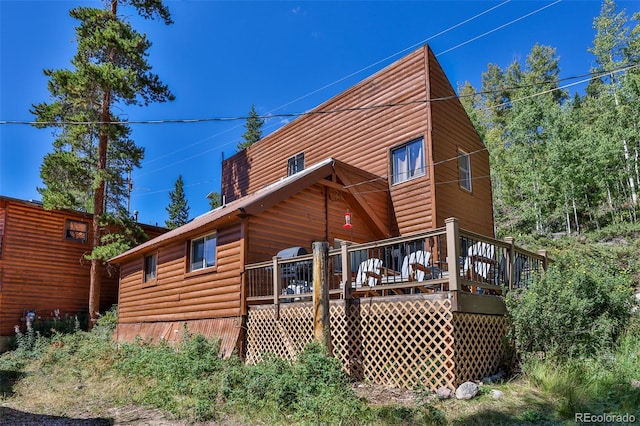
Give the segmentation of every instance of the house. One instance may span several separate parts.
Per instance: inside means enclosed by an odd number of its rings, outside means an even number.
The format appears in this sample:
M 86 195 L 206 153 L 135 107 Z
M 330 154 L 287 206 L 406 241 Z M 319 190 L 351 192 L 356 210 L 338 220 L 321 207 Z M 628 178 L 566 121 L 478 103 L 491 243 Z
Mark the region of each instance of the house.
M 430 48 L 424 46 L 324 103 L 251 146 L 224 161 L 222 188 L 225 205 L 116 257 L 110 262 L 120 266 L 119 321 L 116 333 L 118 339 L 131 340 L 137 335 L 145 338 L 175 340 L 186 323 L 190 331 L 221 337 L 223 353 L 228 354 L 242 343 L 248 306 L 245 267 L 249 264 L 271 260 L 278 252 L 289 247 L 303 247 L 309 252 L 313 241 L 328 241 L 335 246 L 342 240 L 360 243 L 428 231 L 445 225 L 445 218 L 456 216 L 461 227 L 479 234 L 493 236 L 492 200 L 488 153 Z M 346 213 L 350 216 L 351 228 L 344 227 Z
M 53 317 L 55 312 L 62 316 L 84 312 L 88 310 L 90 262 L 83 258 L 90 250 L 89 246 L 92 236 L 91 225 L 92 215 L 69 210 L 45 210 L 40 203 L 0 196 L 0 350 L 6 350 L 9 342 L 15 335 L 15 325 L 24 326 L 26 314 L 48 318 Z M 104 311 L 117 302 L 118 288 L 118 274 L 114 267 L 102 270 L 100 310 Z M 166 229 L 144 225 L 143 230 L 151 237 L 158 236 Z

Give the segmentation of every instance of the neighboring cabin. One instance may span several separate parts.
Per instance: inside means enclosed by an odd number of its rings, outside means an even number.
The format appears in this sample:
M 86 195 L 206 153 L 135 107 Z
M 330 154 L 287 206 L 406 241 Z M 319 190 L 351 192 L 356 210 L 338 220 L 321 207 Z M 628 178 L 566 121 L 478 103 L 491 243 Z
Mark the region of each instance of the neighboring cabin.
M 223 162 L 222 189 L 227 204 L 195 219 L 191 222 L 112 259 L 112 263 L 120 265 L 120 279 L 118 339 L 129 340 L 137 336 L 175 340 L 186 322 L 191 331 L 222 338 L 223 352 L 227 355 L 242 343 L 242 330 L 247 312 L 244 265 L 270 259 L 283 248 L 299 246 L 311 251 L 312 242 L 344 240 L 363 242 L 410 234 L 443 226 L 446 218 L 456 216 L 462 228 L 493 237 L 492 201 L 488 153 L 430 48 L 425 45 Z M 353 228 L 343 227 L 346 210 L 351 213 Z
M 45 210 L 40 203 L 0 196 L 0 350 L 6 350 L 8 341 L 15 336 L 15 325 L 24 327 L 26 314 L 31 311 L 33 315 L 50 318 L 56 310 L 62 317 L 88 311 L 90 262 L 83 258 L 90 250 L 92 215 L 75 211 L 59 210 Z M 116 268 L 102 269 L 100 310 L 105 311 L 118 301 L 118 273 Z M 144 231 L 152 238 L 167 230 L 143 224 Z

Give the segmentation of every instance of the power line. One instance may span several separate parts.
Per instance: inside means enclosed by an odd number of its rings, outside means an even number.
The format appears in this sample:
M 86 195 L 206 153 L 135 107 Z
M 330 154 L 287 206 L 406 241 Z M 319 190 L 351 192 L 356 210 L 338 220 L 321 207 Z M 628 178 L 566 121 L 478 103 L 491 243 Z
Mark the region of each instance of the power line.
M 590 73 L 555 80 L 535 82 L 526 85 L 505 87 L 490 91 L 478 92 L 466 95 L 454 95 L 403 102 L 379 104 L 365 106 L 341 108 L 326 110 L 314 110 L 302 112 L 283 113 L 263 115 L 257 118 L 266 120 L 276 118 L 295 118 L 303 116 L 332 114 L 382 109 L 438 102 L 503 92 L 505 91 L 556 83 L 581 77 L 587 75 L 592 77 L 567 85 L 555 87 L 520 98 L 525 99 L 551 92 L 599 78 L 603 75 L 625 71 L 640 67 L 639 63 L 632 64 L 609 70 Z M 13 124 L 49 126 L 78 125 L 100 125 L 143 124 L 182 124 L 212 122 L 224 122 L 246 120 L 248 116 L 238 117 L 214 117 L 195 119 L 170 119 L 108 122 L 92 121 L 54 121 L 48 122 L 26 121 L 0 121 L 0 124 Z M 515 99 L 505 103 L 507 104 L 519 99 Z

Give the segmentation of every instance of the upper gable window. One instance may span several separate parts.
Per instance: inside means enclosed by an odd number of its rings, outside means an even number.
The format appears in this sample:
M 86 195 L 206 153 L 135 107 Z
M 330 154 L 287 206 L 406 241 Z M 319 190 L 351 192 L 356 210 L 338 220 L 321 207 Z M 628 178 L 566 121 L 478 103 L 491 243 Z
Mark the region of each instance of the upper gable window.
M 425 159 L 423 137 L 396 147 L 391 150 L 392 163 L 391 167 L 392 171 L 392 182 L 393 184 L 405 181 L 425 174 Z
M 81 243 L 87 242 L 88 238 L 88 222 L 79 221 L 68 219 L 65 224 L 65 238 L 72 241 L 83 242 Z
M 303 152 L 291 157 L 287 161 L 287 175 L 290 176 L 295 174 L 303 170 L 304 170 L 304 152 Z
M 190 247 L 190 271 L 198 270 L 215 266 L 216 264 L 216 257 L 217 237 L 216 232 L 203 237 L 192 240 Z
M 468 191 L 472 191 L 471 165 L 470 160 L 470 155 L 463 151 L 459 150 L 458 153 L 459 185 L 460 183 L 460 187 Z

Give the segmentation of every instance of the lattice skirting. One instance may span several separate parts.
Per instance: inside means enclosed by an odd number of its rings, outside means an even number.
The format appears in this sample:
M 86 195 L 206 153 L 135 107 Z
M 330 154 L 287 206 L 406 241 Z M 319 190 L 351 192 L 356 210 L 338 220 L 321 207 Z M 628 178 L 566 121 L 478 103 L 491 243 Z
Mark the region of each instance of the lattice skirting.
M 453 388 L 467 379 L 477 379 L 496 371 L 502 360 L 502 340 L 507 323 L 503 317 L 472 314 L 458 314 L 451 311 L 450 299 L 414 295 L 406 298 L 393 298 L 357 299 L 348 304 L 343 301 L 332 301 L 330 308 L 330 324 L 334 357 L 340 359 L 346 371 L 356 380 L 399 387 L 435 389 L 443 386 Z M 249 309 L 247 328 L 247 363 L 255 364 L 268 354 L 291 360 L 313 339 L 313 306 L 308 303 L 281 304 L 278 319 L 274 305 L 254 306 Z

